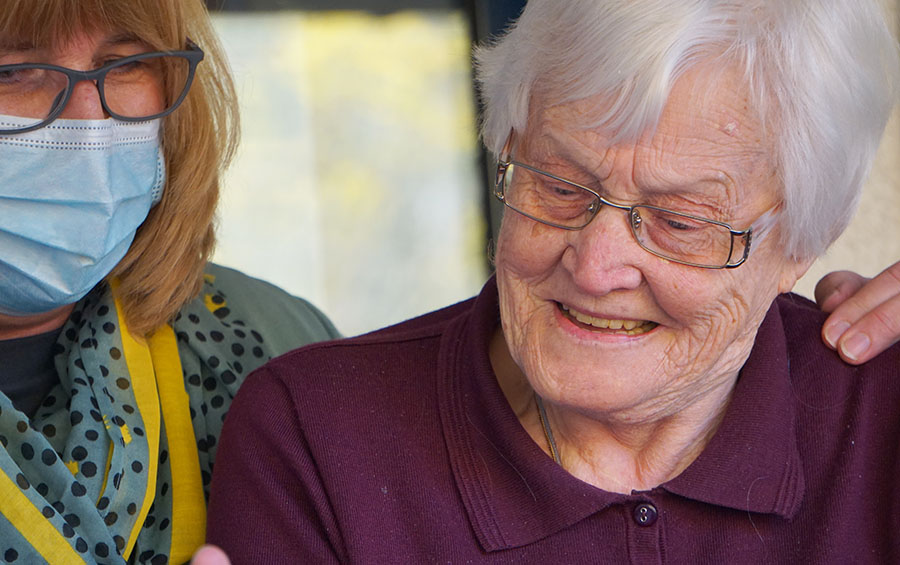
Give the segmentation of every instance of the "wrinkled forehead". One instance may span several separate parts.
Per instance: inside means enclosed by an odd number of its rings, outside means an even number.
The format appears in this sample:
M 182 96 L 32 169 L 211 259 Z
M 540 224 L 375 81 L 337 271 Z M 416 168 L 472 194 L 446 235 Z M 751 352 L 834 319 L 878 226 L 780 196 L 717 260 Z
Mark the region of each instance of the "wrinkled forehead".
M 592 116 L 609 104 L 609 99 L 601 95 L 572 102 L 558 103 L 537 96 L 533 99 L 525 133 L 514 140 L 512 150 L 519 159 L 588 179 L 595 178 L 615 194 L 639 199 L 654 194 L 693 194 L 696 198 L 715 199 L 727 213 L 739 206 L 759 200 L 771 205 L 778 200 L 781 193 L 777 179 L 774 146 L 762 119 L 751 103 L 740 74 L 720 67 L 698 67 L 687 72 L 674 83 L 659 117 L 636 136 L 622 139 L 606 127 L 595 125 Z
M 631 73 L 613 73 L 600 76 L 596 73 L 586 72 L 573 79 L 570 72 L 564 69 L 549 69 L 534 80 L 533 94 L 550 104 L 565 103 L 591 98 L 597 103 L 581 105 L 581 121 L 584 128 L 604 128 L 614 141 L 635 141 L 653 130 L 679 88 L 684 91 L 686 84 L 698 105 L 702 105 L 705 97 L 714 96 L 722 90 L 730 90 L 729 95 L 738 98 L 755 115 L 763 117 L 770 105 L 767 76 L 760 76 L 749 66 L 742 52 L 713 43 L 696 48 L 696 52 L 671 67 L 662 69 L 655 63 L 638 68 Z
M 735 66 L 711 61 L 688 68 L 674 83 L 665 96 L 662 108 L 655 113 L 651 107 L 631 106 L 628 122 L 642 125 L 622 131 L 607 119 L 624 105 L 623 92 L 603 93 L 573 101 L 559 100 L 550 89 L 537 90 L 530 101 L 527 124 L 524 132 L 516 132 L 515 145 L 540 143 L 552 138 L 558 143 L 568 137 L 577 145 L 591 138 L 604 145 L 664 146 L 673 148 L 680 143 L 706 143 L 718 146 L 721 152 L 748 153 L 773 156 L 773 129 L 765 120 L 762 112 L 751 98 L 744 74 Z

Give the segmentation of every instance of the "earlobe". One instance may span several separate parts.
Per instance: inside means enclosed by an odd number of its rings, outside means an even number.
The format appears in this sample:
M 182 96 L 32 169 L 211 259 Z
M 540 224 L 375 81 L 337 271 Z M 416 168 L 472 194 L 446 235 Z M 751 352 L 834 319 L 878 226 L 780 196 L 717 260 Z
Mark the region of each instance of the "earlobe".
M 815 259 L 806 259 L 786 258 L 778 289 L 778 293 L 786 293 L 791 291 L 796 283 L 807 271 L 813 263 Z

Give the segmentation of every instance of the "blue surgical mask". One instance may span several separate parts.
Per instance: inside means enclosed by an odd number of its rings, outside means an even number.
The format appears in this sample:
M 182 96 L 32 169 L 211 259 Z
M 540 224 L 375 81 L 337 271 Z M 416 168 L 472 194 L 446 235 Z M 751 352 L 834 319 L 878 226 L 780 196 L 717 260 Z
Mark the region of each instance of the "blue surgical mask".
M 165 178 L 164 164 L 159 137 L 159 120 L 137 123 L 114 120 L 58 120 L 41 129 L 20 134 L 0 135 L 0 313 L 15 316 L 43 313 L 79 300 L 112 270 L 127 252 L 138 228 L 161 196 Z M 26 121 L 16 117 L 0 116 L 4 123 L 27 125 Z

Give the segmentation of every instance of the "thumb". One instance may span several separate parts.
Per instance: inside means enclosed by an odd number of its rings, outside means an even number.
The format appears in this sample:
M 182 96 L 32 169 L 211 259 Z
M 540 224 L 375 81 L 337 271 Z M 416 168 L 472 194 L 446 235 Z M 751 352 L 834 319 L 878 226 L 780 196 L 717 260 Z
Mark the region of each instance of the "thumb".
M 190 563 L 190 565 L 230 565 L 230 561 L 224 551 L 217 547 L 212 545 L 203 545 L 194 554 Z
M 829 313 L 833 311 L 848 298 L 857 292 L 869 279 L 850 271 L 835 271 L 824 276 L 816 285 L 814 293 L 816 302 L 823 311 Z

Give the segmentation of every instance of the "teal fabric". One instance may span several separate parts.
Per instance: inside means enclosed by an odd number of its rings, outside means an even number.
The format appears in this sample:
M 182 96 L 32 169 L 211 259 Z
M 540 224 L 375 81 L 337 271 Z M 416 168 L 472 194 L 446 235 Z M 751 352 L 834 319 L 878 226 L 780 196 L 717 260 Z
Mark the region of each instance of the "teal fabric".
M 142 420 L 129 379 L 114 302 L 107 286 L 100 285 L 79 303 L 63 329 L 55 349 L 55 363 L 60 379 L 32 420 L 14 408 L 7 397 L 0 393 L 0 470 L 16 483 L 34 507 L 59 531 L 86 562 L 113 563 L 124 561 L 120 554 L 138 517 L 146 486 L 149 457 L 157 458 L 158 466 L 155 497 L 128 561 L 139 563 L 165 563 L 169 547 L 172 495 L 165 428 L 161 430 L 159 452 L 150 454 Z M 233 397 L 249 372 L 273 357 L 307 343 L 338 337 L 337 331 L 324 315 L 313 306 L 269 284 L 216 265 L 209 265 L 201 295 L 182 309 L 173 323 L 188 396 L 206 497 L 222 422 Z M 11 523 L 0 499 L 0 561 L 30 563 L 43 561 Z M 108 453 L 112 452 L 109 476 L 104 477 Z

